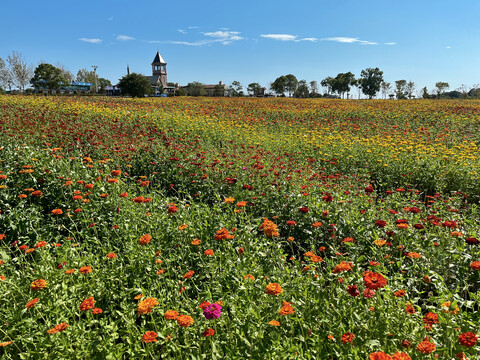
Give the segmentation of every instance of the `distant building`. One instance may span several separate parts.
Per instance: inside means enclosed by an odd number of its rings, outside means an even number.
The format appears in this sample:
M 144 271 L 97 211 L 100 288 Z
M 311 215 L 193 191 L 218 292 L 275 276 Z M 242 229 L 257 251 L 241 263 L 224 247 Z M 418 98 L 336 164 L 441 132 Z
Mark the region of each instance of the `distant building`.
M 225 96 L 226 94 L 226 88 L 225 83 L 224 85 L 220 80 L 218 84 L 208 85 L 204 85 L 204 87 L 207 93 L 207 96 Z

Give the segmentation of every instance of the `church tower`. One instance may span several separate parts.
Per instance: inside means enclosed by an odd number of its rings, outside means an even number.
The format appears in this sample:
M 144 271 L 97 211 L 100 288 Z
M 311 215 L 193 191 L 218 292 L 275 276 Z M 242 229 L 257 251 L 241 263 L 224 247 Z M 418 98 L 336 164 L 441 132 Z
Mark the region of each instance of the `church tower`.
M 163 87 L 167 87 L 167 73 L 166 66 L 167 64 L 160 54 L 158 50 L 152 64 L 152 74 L 154 77 L 158 77 L 159 82 L 161 83 Z

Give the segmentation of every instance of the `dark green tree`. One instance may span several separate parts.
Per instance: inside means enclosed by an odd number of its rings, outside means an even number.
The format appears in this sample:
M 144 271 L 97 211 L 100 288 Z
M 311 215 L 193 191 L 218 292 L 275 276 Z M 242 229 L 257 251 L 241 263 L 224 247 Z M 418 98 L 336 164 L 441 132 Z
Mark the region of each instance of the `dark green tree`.
M 446 82 L 437 82 L 435 85 L 438 99 L 439 98 L 441 98 L 445 91 L 449 88 L 449 84 Z
M 207 95 L 204 84 L 194 81 L 196 82 L 189 83 L 187 86 L 187 94 L 190 96 L 203 96 Z
M 383 81 L 383 72 L 377 67 L 375 68 L 368 68 L 361 71 L 360 84 L 363 93 L 371 99 L 375 96 L 380 89 L 381 82 Z
M 294 97 L 299 98 L 305 98 L 309 97 L 309 89 L 306 80 L 299 80 L 297 88 L 294 94 Z
M 335 79 L 329 76 L 330 77 L 327 77 L 321 81 L 321 86 L 325 88 L 326 90 L 327 95 L 330 95 L 333 91 L 333 90 Z
M 425 99 L 429 99 L 430 97 L 429 93 L 428 92 L 426 85 L 423 89 L 422 87 L 422 98 Z
M 338 93 L 341 98 L 346 92 L 347 94 L 347 98 L 350 91 L 350 86 L 353 86 L 356 82 L 356 80 L 354 74 L 350 72 L 346 73 L 340 73 L 333 79 L 332 84 L 332 89 L 333 91 Z
M 294 94 L 296 90 L 298 85 L 298 81 L 296 77 L 292 74 L 289 74 L 285 76 L 286 80 L 285 85 L 285 89 L 287 92 L 289 97 L 290 97 Z
M 101 77 L 97 79 L 97 82 L 100 94 L 101 93 L 105 93 L 106 87 L 108 86 L 112 86 L 110 80 L 103 78 L 102 79 Z
M 413 81 L 409 81 L 406 85 L 406 97 L 407 95 L 408 99 L 412 99 L 414 97 L 413 93 L 415 89 L 415 83 Z
M 123 95 L 129 95 L 133 97 L 143 97 L 146 95 L 152 95 L 153 91 L 152 87 L 148 78 L 143 75 L 136 73 L 131 73 L 131 74 L 123 76 L 120 80 L 118 84 L 120 88 Z
M 275 79 L 275 80 L 271 85 L 270 87 L 272 91 L 279 95 L 283 95 L 284 94 L 287 81 L 286 77 L 282 75 L 282 76 L 279 77 Z
M 239 96 L 243 96 L 243 92 L 242 90 L 243 88 L 240 82 L 236 81 L 233 81 L 230 87 L 231 89 L 231 96 L 237 97 Z
M 225 89 L 223 85 L 217 84 L 214 89 L 213 96 L 216 97 L 220 97 L 225 96 Z
M 253 96 L 257 96 L 260 94 L 261 90 L 261 85 L 258 83 L 250 83 L 247 88 L 248 93 Z
M 310 84 L 310 96 L 313 97 L 318 97 L 318 85 L 317 81 L 313 80 L 314 81 L 310 81 L 309 86 Z
M 70 85 L 63 75 L 62 72 L 59 68 L 47 63 L 41 63 L 34 71 L 34 75 L 30 82 L 35 89 L 41 89 L 49 91 L 56 90 L 60 90 L 62 85 Z

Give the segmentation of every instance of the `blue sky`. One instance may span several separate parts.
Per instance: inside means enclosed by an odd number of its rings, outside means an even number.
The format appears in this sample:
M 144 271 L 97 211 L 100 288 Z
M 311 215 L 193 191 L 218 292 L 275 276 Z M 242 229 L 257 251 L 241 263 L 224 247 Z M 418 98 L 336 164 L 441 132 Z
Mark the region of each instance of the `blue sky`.
M 5 58 L 13 51 L 20 51 L 27 62 L 35 66 L 42 62 L 60 63 L 75 74 L 81 68 L 91 69 L 91 65 L 98 65 L 97 73 L 115 83 L 125 74 L 127 63 L 131 71 L 151 75 L 151 63 L 158 48 L 167 63 L 168 81 L 183 84 L 194 81 L 212 84 L 222 81 L 228 84 L 237 79 L 245 87 L 253 81 L 267 87 L 278 76 L 292 73 L 299 79 L 320 81 L 326 77 L 350 71 L 359 76 L 362 69 L 378 66 L 384 73 L 385 80 L 391 82 L 401 79 L 415 81 L 417 91 L 426 85 L 431 91 L 437 81 L 447 81 L 452 90 L 464 84 L 468 87 L 480 83 L 480 1 L 474 0 L 407 0 L 399 1 L 355 0 L 239 1 L 218 0 L 149 1 L 99 0 L 68 1 L 12 1 L 0 0 L 0 11 L 2 15 L 0 38 L 0 57 Z

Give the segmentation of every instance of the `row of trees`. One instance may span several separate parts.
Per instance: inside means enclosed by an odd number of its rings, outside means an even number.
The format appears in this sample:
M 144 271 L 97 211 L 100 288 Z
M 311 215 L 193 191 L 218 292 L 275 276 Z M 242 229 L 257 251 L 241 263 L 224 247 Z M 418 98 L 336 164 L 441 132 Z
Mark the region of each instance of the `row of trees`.
M 32 65 L 26 63 L 21 53 L 14 51 L 5 60 L 0 57 L 0 89 L 7 89 L 11 91 L 13 87 L 19 89 L 22 93 L 30 83 L 35 89 L 49 91 L 58 90 L 63 86 L 68 86 L 75 81 L 95 84 L 95 88 L 91 91 L 99 90 L 104 93 L 106 87 L 112 85 L 109 80 L 97 76 L 96 71 L 90 71 L 86 69 L 80 69 L 77 73 L 76 77 L 62 65 L 58 63 L 55 66 L 47 63 L 41 63 L 34 70 Z

